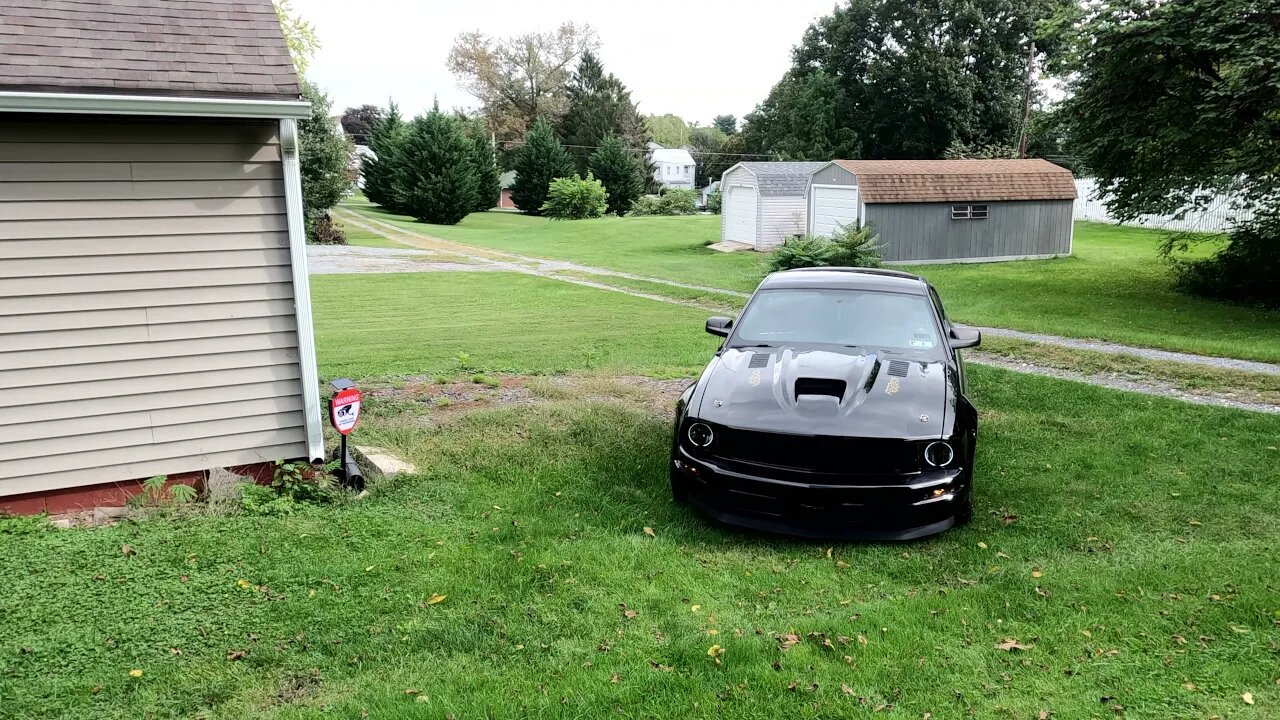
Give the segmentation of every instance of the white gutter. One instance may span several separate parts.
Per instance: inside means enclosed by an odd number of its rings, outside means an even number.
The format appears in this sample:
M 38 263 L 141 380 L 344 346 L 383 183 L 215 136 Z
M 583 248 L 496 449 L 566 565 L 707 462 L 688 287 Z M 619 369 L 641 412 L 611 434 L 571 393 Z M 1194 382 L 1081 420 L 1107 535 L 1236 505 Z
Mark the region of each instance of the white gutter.
M 314 329 L 310 294 L 299 156 L 297 122 L 293 119 L 287 118 L 279 120 L 288 229 L 298 343 L 301 388 L 309 459 L 321 459 L 325 457 L 319 394 L 319 381 L 316 357 Z
M 181 97 L 0 91 L 0 112 L 27 112 L 50 113 L 203 117 L 278 119 L 290 118 L 301 119 L 310 116 L 310 105 L 306 101 L 238 99 L 203 97 Z

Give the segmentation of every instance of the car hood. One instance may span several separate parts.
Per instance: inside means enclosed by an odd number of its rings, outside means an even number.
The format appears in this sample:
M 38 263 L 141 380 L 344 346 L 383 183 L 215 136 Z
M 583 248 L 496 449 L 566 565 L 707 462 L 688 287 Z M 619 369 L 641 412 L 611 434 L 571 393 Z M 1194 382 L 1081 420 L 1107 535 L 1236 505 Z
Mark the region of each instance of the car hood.
M 802 350 L 786 346 L 774 348 L 725 349 L 703 374 L 696 412 L 698 418 L 730 427 L 786 433 L 852 437 L 919 439 L 945 437 L 949 425 L 948 410 L 957 395 L 956 376 L 945 362 L 912 360 L 895 354 L 854 348 L 835 350 Z

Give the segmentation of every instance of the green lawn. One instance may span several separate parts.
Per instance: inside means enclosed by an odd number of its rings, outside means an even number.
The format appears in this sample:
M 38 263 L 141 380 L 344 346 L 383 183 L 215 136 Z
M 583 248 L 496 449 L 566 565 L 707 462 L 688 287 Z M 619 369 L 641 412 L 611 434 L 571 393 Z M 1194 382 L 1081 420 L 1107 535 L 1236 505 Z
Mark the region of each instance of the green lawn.
M 1063 718 L 1275 718 L 1280 702 L 1277 672 L 1280 489 L 1273 481 L 1280 420 L 1262 415 L 1192 407 L 978 368 L 973 391 L 984 414 L 975 524 L 928 541 L 903 545 L 797 543 L 753 537 L 712 527 L 669 501 L 666 484 L 668 421 L 634 410 L 561 401 L 478 412 L 439 430 L 426 421 L 424 404 L 370 405 L 359 437 L 409 455 L 425 472 L 383 485 L 368 500 L 276 518 L 217 516 L 159 519 L 88 531 L 48 531 L 28 521 L 0 521 L 0 714 L 14 718 L 305 718 L 338 717 L 459 718 L 598 717 L 761 718 L 900 717 L 1035 718 L 1043 709 Z M 803 641 L 783 652 L 778 637 L 786 633 Z M 720 666 L 707 655 L 712 644 L 725 649 Z M 1026 650 L 996 649 L 1011 638 Z
M 708 312 L 517 273 L 427 273 L 314 276 L 311 283 L 316 318 L 318 361 L 324 378 L 428 374 L 475 369 L 490 371 L 555 372 L 591 369 L 646 373 L 654 376 L 695 374 L 716 346 L 716 340 L 702 331 Z
M 1166 268 L 1156 254 L 1161 235 L 1155 231 L 1090 223 L 1077 223 L 1072 257 L 1050 260 L 979 264 L 930 265 L 902 268 L 919 272 L 936 284 L 952 317 L 963 322 L 1197 353 L 1280 362 L 1280 312 L 1258 310 L 1190 297 L 1174 291 Z M 705 243 L 719 239 L 718 216 L 630 218 L 610 218 L 562 223 L 513 213 L 475 213 L 456 226 L 423 225 L 405 217 L 390 215 L 366 203 L 353 203 L 350 207 L 405 228 L 458 242 L 732 290 L 751 291 L 761 278 L 760 256 L 753 253 L 722 254 L 705 249 Z

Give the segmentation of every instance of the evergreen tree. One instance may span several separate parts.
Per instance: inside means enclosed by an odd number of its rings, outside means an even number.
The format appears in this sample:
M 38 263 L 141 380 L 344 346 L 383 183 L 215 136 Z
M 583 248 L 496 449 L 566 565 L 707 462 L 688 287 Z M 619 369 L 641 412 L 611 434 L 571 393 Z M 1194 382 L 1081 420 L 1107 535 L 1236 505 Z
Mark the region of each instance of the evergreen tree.
M 465 123 L 471 144 L 471 160 L 475 171 L 477 182 L 476 204 L 473 209 L 478 212 L 483 212 L 498 206 L 501 192 L 499 169 L 496 160 L 496 149 L 489 133 L 482 120 L 472 120 Z
M 393 212 L 399 212 L 401 208 L 393 195 L 397 184 L 395 178 L 404 141 L 406 126 L 395 103 L 390 101 L 387 110 L 371 128 L 369 146 L 375 156 L 362 158 L 361 168 L 364 179 L 364 194 L 373 202 Z
M 525 135 L 525 143 L 515 154 L 514 167 L 516 178 L 512 188 L 512 200 L 519 209 L 531 215 L 539 215 L 546 200 L 551 180 L 562 177 L 569 177 L 575 174 L 573 160 L 561 145 L 549 123 L 543 118 L 539 118 Z
M 591 154 L 589 161 L 590 173 L 603 184 L 608 194 L 607 205 L 607 212 L 622 215 L 629 211 L 633 202 L 643 195 L 646 184 L 644 173 L 644 165 L 638 156 L 624 144 L 623 140 L 611 133 L 605 136 L 597 150 Z
M 403 148 L 403 171 L 399 174 L 396 195 L 403 199 L 403 211 L 424 222 L 451 225 L 460 221 L 473 211 L 477 203 L 477 176 L 472 159 L 473 144 L 466 134 L 461 121 L 442 113 L 437 106 L 428 115 L 416 117 L 408 127 Z
M 603 66 L 592 52 L 584 52 L 567 90 L 567 109 L 559 124 L 559 135 L 567 145 L 580 174 L 586 174 L 591 153 L 611 133 L 619 136 L 627 147 L 641 150 L 651 138 L 644 118 L 638 111 L 625 85 L 613 74 L 605 72 Z
M 731 115 L 717 115 L 713 120 L 712 125 L 726 135 L 733 135 L 737 133 L 738 129 L 738 122 L 736 116 Z

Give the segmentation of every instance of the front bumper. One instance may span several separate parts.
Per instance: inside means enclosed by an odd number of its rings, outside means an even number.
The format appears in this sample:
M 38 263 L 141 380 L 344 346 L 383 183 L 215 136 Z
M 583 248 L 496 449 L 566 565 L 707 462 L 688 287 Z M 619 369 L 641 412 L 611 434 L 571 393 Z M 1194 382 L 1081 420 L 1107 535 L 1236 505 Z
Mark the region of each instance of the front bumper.
M 936 534 L 953 526 L 970 489 L 967 475 L 962 467 L 916 473 L 908 477 L 843 476 L 835 477 L 821 473 L 805 480 L 794 471 L 771 472 L 766 468 L 757 468 L 749 473 L 710 460 L 694 457 L 678 445 L 672 460 L 672 477 L 682 479 L 691 505 L 713 519 L 726 524 L 767 532 L 815 539 L 909 540 Z

